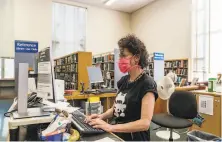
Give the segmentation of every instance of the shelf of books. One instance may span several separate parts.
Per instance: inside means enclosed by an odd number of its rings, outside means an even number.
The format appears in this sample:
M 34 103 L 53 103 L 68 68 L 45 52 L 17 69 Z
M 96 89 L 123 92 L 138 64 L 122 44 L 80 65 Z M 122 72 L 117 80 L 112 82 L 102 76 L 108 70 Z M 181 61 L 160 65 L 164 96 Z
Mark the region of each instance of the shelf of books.
M 100 66 L 102 73 L 102 74 L 104 81 L 104 85 L 108 87 L 109 88 L 114 88 L 114 70 L 115 72 L 114 67 L 114 52 L 108 52 L 106 53 L 101 54 L 97 55 L 94 55 L 93 58 L 93 65 L 98 66 Z
M 57 79 L 64 80 L 65 90 L 81 90 L 81 86 L 80 83 L 84 83 L 85 84 L 85 88 L 88 88 L 89 86 L 89 82 L 87 70 L 87 66 L 91 66 L 92 64 L 92 53 L 90 52 L 77 52 L 55 59 L 54 62 L 55 79 Z
M 148 60 L 148 67 L 144 69 L 147 73 L 149 76 L 154 77 L 154 59 L 153 54 L 150 54 Z
M 175 75 L 176 73 L 178 77 L 177 79 L 177 83 L 180 83 L 182 79 L 184 79 L 188 80 L 188 59 L 175 59 L 173 60 L 165 60 L 165 64 L 164 73 L 166 75 L 171 71 L 175 73 Z

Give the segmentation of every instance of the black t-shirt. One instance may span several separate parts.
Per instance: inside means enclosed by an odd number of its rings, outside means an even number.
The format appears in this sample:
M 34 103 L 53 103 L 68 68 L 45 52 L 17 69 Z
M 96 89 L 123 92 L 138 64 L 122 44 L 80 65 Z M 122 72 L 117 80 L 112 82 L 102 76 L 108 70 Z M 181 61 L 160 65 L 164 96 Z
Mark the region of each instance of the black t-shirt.
M 114 110 L 113 114 L 114 118 L 116 124 L 121 124 L 139 120 L 141 116 L 141 111 L 142 99 L 148 92 L 152 92 L 155 96 L 155 100 L 156 99 L 158 98 L 157 87 L 155 82 L 152 77 L 148 76 L 147 74 L 143 74 L 137 81 L 131 83 L 127 80 L 129 80 L 129 75 L 127 75 L 123 77 L 119 80 L 117 84 L 119 91 L 118 91 L 114 106 Z M 128 133 L 115 133 L 125 141 L 149 141 L 150 139 L 150 133 L 148 129 L 147 131 Z

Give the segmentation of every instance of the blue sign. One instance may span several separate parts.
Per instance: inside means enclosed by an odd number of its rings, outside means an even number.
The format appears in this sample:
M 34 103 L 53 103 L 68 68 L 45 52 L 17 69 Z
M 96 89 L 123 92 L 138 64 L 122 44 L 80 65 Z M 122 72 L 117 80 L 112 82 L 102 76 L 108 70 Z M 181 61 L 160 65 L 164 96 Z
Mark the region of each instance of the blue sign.
M 164 54 L 162 53 L 154 53 L 154 60 L 164 60 Z
M 37 53 L 38 51 L 38 42 L 34 41 L 27 41 L 15 40 L 15 52 L 18 53 Z

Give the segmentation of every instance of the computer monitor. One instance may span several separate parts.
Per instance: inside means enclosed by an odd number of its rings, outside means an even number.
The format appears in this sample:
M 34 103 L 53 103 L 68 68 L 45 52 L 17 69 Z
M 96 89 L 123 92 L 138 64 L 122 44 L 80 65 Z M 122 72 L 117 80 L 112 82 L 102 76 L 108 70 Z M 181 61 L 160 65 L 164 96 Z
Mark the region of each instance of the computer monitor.
M 102 73 L 100 67 L 99 67 L 89 66 L 91 67 L 87 67 L 88 75 L 90 83 L 90 84 L 93 83 L 103 83 L 104 81 L 102 75 Z
M 38 71 L 37 88 L 37 95 L 40 97 L 48 100 L 55 103 L 57 102 L 57 100 L 54 91 L 55 93 L 55 81 L 54 72 L 52 54 L 50 48 L 51 47 L 48 47 L 43 49 L 37 54 L 39 54 L 38 59 Z
M 193 86 L 197 84 L 199 79 L 200 78 L 194 77 L 191 83 L 191 86 Z

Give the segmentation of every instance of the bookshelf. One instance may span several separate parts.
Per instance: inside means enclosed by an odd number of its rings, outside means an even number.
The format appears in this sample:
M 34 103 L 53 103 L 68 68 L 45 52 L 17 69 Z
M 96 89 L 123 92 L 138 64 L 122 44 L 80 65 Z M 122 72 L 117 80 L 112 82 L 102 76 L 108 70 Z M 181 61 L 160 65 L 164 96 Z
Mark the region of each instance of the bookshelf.
M 148 60 L 148 67 L 144 69 L 147 73 L 149 76 L 154 77 L 154 59 L 153 54 L 150 54 Z
M 164 74 L 164 54 L 162 53 L 155 52 L 151 54 L 149 54 L 148 63 L 148 67 L 145 69 L 148 75 L 152 77 L 154 77 L 152 78 L 156 81 L 158 81 L 163 78 Z
M 115 73 L 114 64 L 114 53 L 112 52 L 109 52 L 101 54 L 97 55 L 94 55 L 93 58 L 93 65 L 98 66 L 100 66 L 102 73 L 102 74 L 104 81 L 104 85 L 105 85 L 110 88 L 114 88 L 114 71 Z
M 172 60 L 165 60 L 165 64 L 164 73 L 166 75 L 171 71 L 173 71 L 176 75 L 177 73 L 178 78 L 177 79 L 177 83 L 180 83 L 182 79 L 184 79 L 188 80 L 188 59 L 174 59 Z
M 54 62 L 55 79 L 57 79 L 64 80 L 65 84 L 65 90 L 77 90 L 81 91 L 81 87 L 80 83 L 83 82 L 86 89 L 87 88 L 89 87 L 89 81 L 88 77 L 87 66 L 91 66 L 92 64 L 92 53 L 90 52 L 76 52 L 71 54 L 55 59 Z

